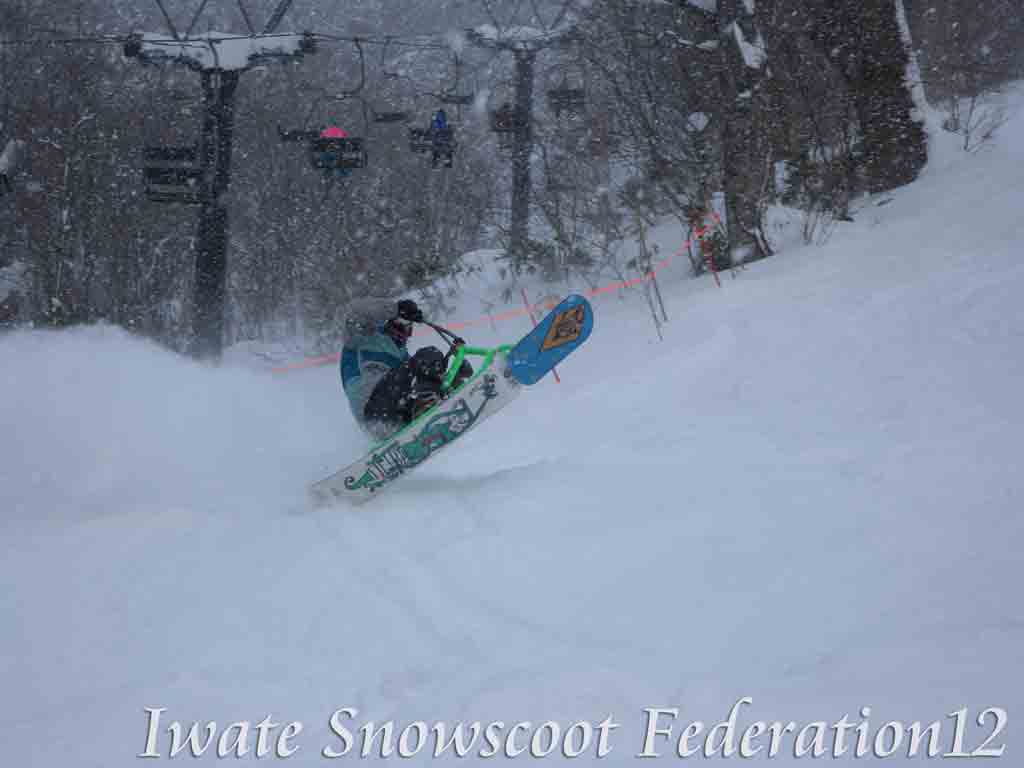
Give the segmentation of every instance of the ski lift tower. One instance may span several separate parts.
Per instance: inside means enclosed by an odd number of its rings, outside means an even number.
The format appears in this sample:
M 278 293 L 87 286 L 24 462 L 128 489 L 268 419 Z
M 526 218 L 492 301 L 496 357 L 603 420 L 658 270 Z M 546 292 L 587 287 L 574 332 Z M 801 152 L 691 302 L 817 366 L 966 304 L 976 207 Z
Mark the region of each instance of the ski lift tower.
M 181 64 L 200 74 L 203 106 L 199 138 L 193 147 L 147 147 L 145 151 L 147 195 L 153 201 L 199 205 L 196 247 L 193 326 L 188 352 L 200 359 L 218 361 L 222 353 L 226 297 L 228 213 L 225 197 L 230 182 L 235 110 L 234 98 L 241 74 L 254 66 L 276 61 L 288 63 L 316 51 L 316 40 L 311 33 L 288 35 L 274 33 L 294 0 L 280 0 L 262 32 L 257 32 L 240 1 L 249 35 L 212 35 L 196 38 L 190 36 L 207 3 L 202 2 L 182 36 L 164 8 L 163 0 L 156 0 L 172 38 L 134 35 L 124 44 L 124 55 L 146 64 Z
M 499 35 L 493 26 L 467 30 L 467 39 L 476 46 L 493 50 L 511 51 L 515 57 L 516 69 L 515 103 L 510 114 L 492 114 L 492 129 L 501 134 L 512 134 L 513 187 L 510 238 L 510 255 L 515 265 L 526 257 L 529 234 L 529 222 L 533 136 L 534 66 L 537 54 L 550 46 L 561 45 L 576 32 L 572 29 L 556 33 L 532 30 L 527 33 Z

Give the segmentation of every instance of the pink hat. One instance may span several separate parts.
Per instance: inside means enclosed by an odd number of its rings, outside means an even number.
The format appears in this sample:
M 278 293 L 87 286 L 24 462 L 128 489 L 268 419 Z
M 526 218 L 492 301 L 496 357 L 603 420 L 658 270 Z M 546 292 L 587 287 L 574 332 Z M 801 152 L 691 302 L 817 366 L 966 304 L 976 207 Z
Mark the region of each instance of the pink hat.
M 320 138 L 346 138 L 349 136 L 347 132 L 340 128 L 333 126 L 321 130 Z

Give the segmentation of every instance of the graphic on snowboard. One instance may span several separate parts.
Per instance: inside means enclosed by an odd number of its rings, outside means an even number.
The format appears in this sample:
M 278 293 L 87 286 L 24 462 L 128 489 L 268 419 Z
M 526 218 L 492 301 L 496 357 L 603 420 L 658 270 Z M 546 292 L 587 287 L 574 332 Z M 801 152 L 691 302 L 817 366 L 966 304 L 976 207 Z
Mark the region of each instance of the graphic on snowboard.
M 583 331 L 585 320 L 585 307 L 580 305 L 566 311 L 555 318 L 541 348 L 542 351 L 547 351 L 577 340 Z
M 522 384 L 529 385 L 536 383 L 573 351 L 586 341 L 593 329 L 593 315 L 591 306 L 583 296 L 570 295 L 553 310 L 527 335 L 514 346 L 509 354 L 509 366 L 513 376 Z
M 423 462 L 437 450 L 453 441 L 472 426 L 477 421 L 487 404 L 497 397 L 496 375 L 488 373 L 469 394 L 473 396 L 478 388 L 483 393 L 483 399 L 476 411 L 472 410 L 465 398 L 459 397 L 452 409 L 431 416 L 411 441 L 404 443 L 396 441 L 388 444 L 378 453 L 372 453 L 368 463 L 370 465 L 360 477 L 346 476 L 344 483 L 346 490 L 366 489 L 372 492 Z

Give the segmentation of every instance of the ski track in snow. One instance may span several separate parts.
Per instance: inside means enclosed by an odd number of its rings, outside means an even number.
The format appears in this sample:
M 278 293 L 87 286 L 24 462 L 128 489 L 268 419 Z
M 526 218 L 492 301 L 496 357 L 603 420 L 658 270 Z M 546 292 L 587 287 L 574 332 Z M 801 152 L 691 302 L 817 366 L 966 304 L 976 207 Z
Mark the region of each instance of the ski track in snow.
M 888 720 L 932 722 L 959 708 L 1006 707 L 1010 723 L 1001 738 L 1012 752 L 1024 681 L 1020 446 L 1024 373 L 1023 177 L 1024 121 L 1018 115 L 993 146 L 971 157 L 948 151 L 939 133 L 927 173 L 880 208 L 871 202 L 823 248 L 791 248 L 722 284 L 668 277 L 662 286 L 671 320 L 659 344 L 642 299 L 597 299 L 594 337 L 561 366 L 563 385 L 546 380 L 367 507 L 313 510 L 304 487 L 362 452 L 333 367 L 278 377 L 237 367 L 205 368 L 109 327 L 0 336 L 0 432 L 6 437 L 0 463 L 0 675 L 5 764 L 20 766 L 132 766 L 145 741 L 144 707 L 166 707 L 165 721 L 301 720 L 306 726 L 290 765 L 321 765 L 332 711 L 355 706 L 364 721 L 504 720 L 617 721 L 607 765 L 630 763 L 642 744 L 642 707 L 680 707 L 675 737 L 688 721 L 719 722 L 742 695 L 754 698 L 740 720 L 833 721 L 871 705 L 874 728 Z M 660 741 L 664 760 L 675 760 L 673 741 Z M 971 722 L 969 749 L 984 736 Z M 502 327 L 502 341 L 528 329 Z M 498 341 L 487 329 L 474 342 Z

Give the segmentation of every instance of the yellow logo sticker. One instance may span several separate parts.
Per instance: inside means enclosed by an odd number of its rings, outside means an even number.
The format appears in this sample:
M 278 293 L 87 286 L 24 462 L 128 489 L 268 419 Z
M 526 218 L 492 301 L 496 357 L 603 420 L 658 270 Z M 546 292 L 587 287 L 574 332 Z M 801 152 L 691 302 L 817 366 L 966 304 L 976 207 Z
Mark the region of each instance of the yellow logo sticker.
M 550 327 L 540 351 L 545 352 L 575 341 L 581 336 L 585 319 L 585 307 L 581 305 L 567 310 L 556 317 Z

